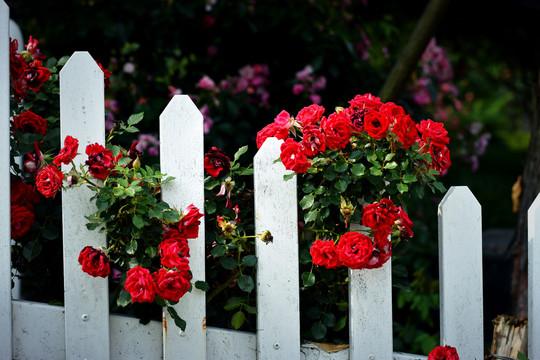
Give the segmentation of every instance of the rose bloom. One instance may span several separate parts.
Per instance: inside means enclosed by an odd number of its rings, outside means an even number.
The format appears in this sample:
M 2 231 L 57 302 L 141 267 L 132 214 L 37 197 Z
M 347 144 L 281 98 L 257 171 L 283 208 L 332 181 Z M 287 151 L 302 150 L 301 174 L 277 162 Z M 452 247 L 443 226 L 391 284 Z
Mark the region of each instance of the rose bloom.
M 31 226 L 34 222 L 35 216 L 33 212 L 25 207 L 18 205 L 11 205 L 11 238 L 15 240 L 20 238 L 29 231 Z
M 155 283 L 155 288 L 156 292 L 161 298 L 165 300 L 178 301 L 189 289 L 191 285 L 190 283 L 191 277 L 188 272 L 184 272 L 171 270 L 168 270 L 161 268 L 158 272 L 153 274 L 153 276 Z
M 281 161 L 287 170 L 291 170 L 297 173 L 305 173 L 311 165 L 308 161 L 306 156 L 305 151 L 302 145 L 296 142 L 292 138 L 288 138 L 284 143 L 282 143 L 280 148 L 281 152 L 280 155 Z
M 427 120 L 423 120 L 418 124 L 416 125 L 417 129 L 422 135 L 421 137 L 424 142 L 429 143 L 433 142 L 440 144 L 448 144 L 449 142 L 448 131 L 444 129 L 444 124 L 429 119 Z
M 384 198 L 380 202 L 367 205 L 363 207 L 362 224 L 376 231 L 390 231 L 398 217 L 398 210 L 390 199 Z
M 400 106 L 392 102 L 386 102 L 381 105 L 379 109 L 379 112 L 386 115 L 392 117 L 390 118 L 395 118 L 397 117 L 406 115 L 405 110 Z
M 87 146 L 85 151 L 88 156 L 88 160 L 84 163 L 88 166 L 89 173 L 94 177 L 100 179 L 106 179 L 110 172 L 114 166 L 114 158 L 111 151 L 96 143 Z
M 338 254 L 342 265 L 354 269 L 362 269 L 366 267 L 372 256 L 374 248 L 371 239 L 367 236 L 358 232 L 348 232 L 340 237 L 337 247 Z
M 187 239 L 181 237 L 179 242 L 177 239 L 172 237 L 168 237 L 161 242 L 159 246 L 159 252 L 161 259 L 161 265 L 168 268 L 177 268 L 177 270 L 188 271 L 189 269 L 189 262 L 187 258 L 189 255 L 189 249 Z
M 296 117 L 296 121 L 303 127 L 311 124 L 315 124 L 319 122 L 324 113 L 325 109 L 324 107 L 316 104 L 311 105 L 306 107 L 299 111 Z
M 386 137 L 388 129 L 389 129 L 390 121 L 389 117 L 386 115 L 377 111 L 371 111 L 366 113 L 364 117 L 364 126 L 365 130 L 369 135 L 375 139 L 381 139 Z
M 56 166 L 60 166 L 62 164 L 68 164 L 74 159 L 77 154 L 79 142 L 77 139 L 67 135 L 64 141 L 64 147 L 60 151 L 58 155 L 54 157 L 53 162 Z
M 62 182 L 64 178 L 64 174 L 54 165 L 51 164 L 39 170 L 36 176 L 36 185 L 37 189 L 41 194 L 47 198 L 54 198 L 57 192 L 62 186 Z
M 22 54 L 18 53 L 18 42 L 16 39 L 12 39 L 10 45 L 10 78 L 11 87 L 13 91 L 14 97 L 17 103 L 20 103 L 26 96 L 26 83 L 24 79 L 23 75 L 27 66 L 26 62 Z
M 398 207 L 398 218 L 395 223 L 400 231 L 400 233 L 401 237 L 405 237 L 412 238 L 414 234 L 412 230 L 412 228 L 413 224 L 408 215 L 401 207 Z
M 377 269 L 384 265 L 392 256 L 392 242 L 388 241 L 381 247 L 374 247 L 372 255 L 371 253 L 371 258 L 366 265 L 366 269 Z
M 40 200 L 40 196 L 36 189 L 33 185 L 23 182 L 19 177 L 13 177 L 10 183 L 10 195 L 11 205 L 19 205 L 25 207 L 31 211 L 36 203 L 37 204 Z
M 23 133 L 31 133 L 35 134 L 44 135 L 47 133 L 47 121 L 40 116 L 29 110 L 27 110 L 19 115 L 14 117 L 13 127 L 17 129 Z
M 323 266 L 328 269 L 339 267 L 341 264 L 337 250 L 333 240 L 326 240 L 317 239 L 312 245 L 310 251 L 313 261 L 315 265 Z
M 429 151 L 433 161 L 430 167 L 436 170 L 441 174 L 445 172 L 451 165 L 450 154 L 449 150 L 446 145 L 432 142 L 429 147 Z
M 326 142 L 324 134 L 318 126 L 314 125 L 308 125 L 303 128 L 303 134 L 302 143 L 305 153 L 307 157 L 312 157 L 326 150 Z
M 197 238 L 199 233 L 200 219 L 204 215 L 198 211 L 200 210 L 191 203 L 184 211 L 182 216 L 180 220 L 177 224 L 177 228 L 181 235 L 182 236 L 188 239 L 193 239 Z
M 275 122 L 273 122 L 266 126 L 257 133 L 256 144 L 257 142 L 257 148 L 260 149 L 266 139 L 270 137 L 274 137 L 281 140 L 285 140 L 289 133 L 289 127 L 280 124 Z
M 90 275 L 94 277 L 98 277 L 106 278 L 110 273 L 110 269 L 109 260 L 107 256 L 102 249 L 96 249 L 91 246 L 86 246 L 80 253 L 78 258 L 78 262 L 82 265 L 82 270 Z
M 326 137 L 326 145 L 328 149 L 343 149 L 348 143 L 350 139 L 351 135 L 351 129 L 350 120 L 347 115 L 346 111 L 340 111 L 339 113 L 335 112 L 327 117 L 329 118 L 323 117 L 321 121 L 321 127 L 323 130 Z
M 127 276 L 124 287 L 130 294 L 133 302 L 153 302 L 155 299 L 155 287 L 153 279 L 148 269 L 144 268 L 140 266 L 136 266 L 127 272 Z
M 49 80 L 51 74 L 49 70 L 45 67 L 41 66 L 42 64 L 40 60 L 35 60 L 28 65 L 24 72 L 24 76 L 28 89 L 38 92 L 40 89 L 43 83 Z
M 428 355 L 428 360 L 459 360 L 459 357 L 457 352 L 455 348 L 448 345 L 444 346 L 438 346 L 433 349 Z
M 217 177 L 220 173 L 225 174 L 229 171 L 230 167 L 230 160 L 223 150 L 216 147 L 212 147 L 206 154 L 204 158 L 204 167 L 207 172 L 213 177 Z
M 366 93 L 368 94 L 360 95 L 356 95 L 349 103 L 351 106 L 351 108 L 362 109 L 370 109 L 377 110 L 381 107 L 382 103 L 379 97 L 373 96 L 372 94 Z
M 402 144 L 404 149 L 410 148 L 419 138 L 417 130 L 416 125 L 412 119 L 408 114 L 403 116 L 397 116 L 396 121 L 392 129 L 393 132 L 397 135 L 399 140 Z

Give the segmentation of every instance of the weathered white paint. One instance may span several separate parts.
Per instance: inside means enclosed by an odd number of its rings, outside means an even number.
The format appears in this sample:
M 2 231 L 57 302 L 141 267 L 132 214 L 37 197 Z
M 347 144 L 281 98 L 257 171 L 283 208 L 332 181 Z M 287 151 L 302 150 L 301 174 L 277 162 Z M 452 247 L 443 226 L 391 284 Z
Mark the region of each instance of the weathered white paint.
M 10 147 L 10 111 L 9 107 L 10 103 L 9 50 L 9 8 L 4 1 L 0 1 L 0 155 L 0 192 L 2 195 L 0 198 L 0 246 L 0 324 L 5 324 L 3 326 L 5 330 L 0 337 L 0 359 L 11 359 L 12 355 L 11 350 L 11 327 L 10 327 L 12 315 L 11 304 L 11 245 L 10 196 L 10 159 L 9 155 Z
M 441 344 L 456 347 L 460 358 L 481 360 L 484 356 L 483 345 L 483 303 L 481 207 L 469 189 L 463 186 L 450 188 L 441 202 L 438 209 L 439 225 L 439 261 Z
M 23 50 L 24 50 L 24 40 L 22 32 L 20 28 L 16 22 L 10 19 L 9 24 L 9 32 L 10 36 L 12 39 L 16 39 L 18 43 L 18 48 L 17 48 L 19 52 Z
M 279 157 L 281 141 L 269 137 L 254 157 L 255 230 L 258 234 L 268 229 L 272 234 L 274 242 L 266 243 L 256 238 L 255 248 L 258 259 L 257 286 L 257 359 L 299 359 L 298 349 L 300 344 L 298 234 L 296 176 L 286 182 L 283 177 L 287 172 L 281 162 L 274 162 Z
M 109 299 L 107 279 L 92 277 L 82 271 L 78 259 L 79 252 L 87 245 L 106 248 L 106 237 L 104 233 L 86 229 L 87 220 L 85 216 L 97 211 L 94 203 L 89 200 L 94 193 L 85 186 L 79 188 L 69 189 L 62 193 L 63 242 L 65 313 L 66 335 L 66 351 L 68 359 L 108 359 L 110 351 L 109 340 Z M 79 155 L 74 160 L 77 167 L 86 161 L 85 149 L 88 144 L 97 143 L 105 146 L 104 113 L 104 74 L 95 61 L 87 52 L 75 52 L 60 72 L 60 106 L 61 144 L 68 134 L 79 140 Z M 65 164 L 62 169 L 70 169 Z
M 202 115 L 187 95 L 175 95 L 160 116 L 160 145 L 161 171 L 167 175 L 175 177 L 175 180 L 163 186 L 163 199 L 171 205 L 182 211 L 190 204 L 194 204 L 200 211 L 204 213 L 204 166 L 203 119 Z M 187 322 L 186 330 L 182 335 L 168 314 L 165 315 L 166 323 L 163 334 L 164 342 L 164 359 L 206 359 L 206 342 L 205 293 L 199 289 L 193 288 L 192 292 L 185 295 L 175 307 L 179 315 Z M 202 218 L 198 238 L 189 240 L 190 254 L 190 266 L 193 276 L 192 282 L 205 279 L 205 261 L 204 218 Z
M 255 360 L 256 356 L 257 338 L 255 333 L 208 327 L 207 332 L 207 359 L 218 360 Z
M 390 359 L 393 351 L 392 314 L 392 294 L 391 271 L 391 261 L 387 261 L 380 269 L 349 270 L 349 325 L 350 355 L 351 359 L 364 359 L 375 360 Z M 366 228 L 358 224 L 351 224 L 351 231 L 362 231 Z
M 540 284 L 540 245 L 536 243 L 540 240 L 540 195 L 538 195 L 528 210 L 528 301 L 528 356 L 531 360 L 540 358 Z

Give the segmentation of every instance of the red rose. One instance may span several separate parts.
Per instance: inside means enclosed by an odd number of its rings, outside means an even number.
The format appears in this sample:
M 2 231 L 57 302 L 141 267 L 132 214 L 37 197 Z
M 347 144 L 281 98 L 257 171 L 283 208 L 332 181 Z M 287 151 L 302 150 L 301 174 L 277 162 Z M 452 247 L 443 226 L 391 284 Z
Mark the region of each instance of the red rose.
M 312 245 L 310 251 L 313 261 L 315 265 L 323 266 L 328 269 L 335 268 L 341 265 L 338 252 L 333 240 L 325 240 L 317 239 Z
M 361 133 L 365 132 L 364 121 L 364 117 L 366 113 L 373 110 L 368 108 L 364 109 L 359 109 L 350 107 L 343 110 L 347 115 L 350 121 L 351 131 L 357 133 Z
M 265 140 L 270 137 L 274 137 L 278 139 L 282 140 L 286 139 L 289 133 L 289 127 L 280 124 L 275 122 L 273 122 L 262 129 L 257 133 L 257 137 L 256 141 L 258 150 L 262 146 Z
M 29 158 L 24 162 L 24 166 L 29 172 L 33 173 L 40 169 L 43 159 L 42 154 L 39 148 L 37 143 L 34 143 L 34 150 L 25 155 Z
M 106 179 L 109 174 L 114 167 L 114 159 L 113 155 L 111 151 L 96 143 L 87 146 L 85 151 L 88 156 L 88 160 L 84 163 L 88 166 L 89 173 L 94 177 L 100 179 Z
M 42 64 L 40 60 L 35 60 L 29 64 L 25 70 L 24 76 L 28 89 L 38 92 L 40 89 L 43 83 L 49 80 L 51 74 L 49 70 L 45 67 L 41 66 Z
M 412 228 L 413 224 L 408 215 L 401 207 L 398 207 L 398 218 L 395 223 L 400 231 L 400 233 L 401 237 L 405 237 L 412 238 L 414 234 L 412 230 Z
M 124 287 L 130 294 L 133 302 L 153 302 L 155 299 L 155 287 L 153 279 L 148 269 L 144 268 L 140 266 L 136 266 L 127 272 L 127 276 Z
M 36 114 L 29 110 L 27 110 L 19 115 L 14 117 L 14 128 L 17 129 L 23 133 L 32 133 L 41 135 L 45 135 L 47 132 L 47 121 L 40 116 Z
M 386 115 L 392 118 L 396 118 L 397 117 L 406 115 L 404 109 L 400 106 L 392 102 L 386 102 L 388 103 L 383 103 L 380 107 L 378 111 L 381 113 Z
M 386 137 L 389 127 L 390 123 L 390 119 L 388 116 L 377 111 L 371 111 L 366 113 L 364 117 L 364 126 L 365 130 L 369 135 L 375 139 L 381 139 Z
M 19 205 L 25 207 L 30 210 L 32 210 L 34 205 L 40 201 L 40 196 L 36 189 L 33 185 L 25 183 L 21 179 L 17 177 L 13 177 L 10 184 L 10 191 L 11 205 Z
M 403 148 L 406 149 L 410 148 L 419 138 L 417 130 L 416 125 L 409 115 L 405 115 L 403 116 L 398 116 L 392 130 L 398 137 L 399 141 L 403 144 Z
M 41 52 L 37 46 L 38 46 L 38 40 L 32 38 L 34 37 L 30 36 L 27 44 L 25 45 L 26 51 L 29 54 L 35 59 L 43 60 L 47 57 L 43 54 Z
M 398 210 L 390 199 L 384 198 L 379 202 L 367 205 L 363 207 L 362 224 L 376 231 L 391 231 L 391 229 L 398 217 Z
M 392 253 L 392 243 L 388 239 L 388 235 L 385 235 L 387 240 L 384 244 L 380 241 L 380 246 L 375 246 L 371 257 L 365 267 L 367 269 L 373 269 L 382 267 L 391 257 Z
M 106 278 L 110 273 L 110 269 L 109 260 L 107 256 L 102 249 L 96 249 L 91 246 L 86 246 L 80 253 L 78 258 L 78 262 L 82 265 L 82 270 L 90 275 L 94 277 L 99 277 Z
M 198 208 L 191 204 L 185 209 L 183 214 L 178 224 L 178 230 L 182 236 L 188 239 L 192 239 L 197 238 L 199 233 L 200 219 L 203 215 Z
M 230 160 L 223 150 L 213 146 L 205 156 L 204 161 L 204 167 L 207 172 L 213 177 L 217 177 L 220 173 L 225 174 L 229 171 L 230 167 Z
M 305 153 L 307 157 L 312 157 L 326 150 L 326 142 L 324 134 L 318 126 L 314 125 L 308 125 L 303 128 L 303 134 L 302 143 Z
M 311 124 L 315 124 L 320 121 L 323 114 L 324 114 L 325 108 L 321 106 L 316 104 L 311 105 L 300 110 L 296 117 L 296 121 L 303 127 Z
M 435 169 L 441 174 L 445 172 L 449 168 L 451 164 L 450 158 L 450 154 L 449 150 L 446 145 L 438 143 L 432 142 L 429 146 L 429 151 L 431 156 L 433 160 L 429 167 Z
M 188 272 L 183 272 L 171 270 L 168 270 L 161 268 L 158 272 L 153 274 L 156 292 L 159 296 L 165 300 L 177 301 L 189 290 L 191 277 Z
M 25 207 L 18 205 L 11 205 L 11 239 L 17 240 L 29 231 L 31 226 L 34 222 L 35 216 L 33 212 Z
M 326 137 L 326 144 L 327 148 L 332 150 L 337 149 L 343 149 L 348 143 L 350 139 L 351 135 L 351 129 L 350 120 L 347 115 L 347 112 L 341 110 L 338 114 L 337 112 L 331 114 L 328 118 L 323 117 L 321 121 L 321 127 L 323 130 Z
M 292 138 L 288 138 L 284 143 L 282 143 L 280 148 L 281 152 L 280 155 L 281 161 L 287 170 L 291 170 L 297 173 L 305 173 L 311 165 L 308 161 L 306 156 L 305 151 L 301 144 L 297 143 Z
M 423 120 L 418 124 L 416 126 L 418 130 L 422 135 L 421 137 L 423 141 L 429 144 L 432 143 L 445 144 L 449 143 L 448 131 L 444 129 L 444 123 L 436 122 L 430 119 L 426 120 Z
M 60 166 L 62 164 L 68 164 L 74 159 L 77 154 L 79 142 L 77 139 L 67 135 L 64 141 L 64 147 L 60 151 L 58 155 L 54 157 L 53 162 L 56 166 Z
M 14 96 L 17 103 L 20 103 L 26 96 L 26 83 L 23 75 L 27 66 L 26 62 L 22 54 L 18 53 L 18 42 L 16 39 L 12 39 L 10 45 L 10 75 L 11 81 L 10 81 Z
M 360 269 L 365 268 L 371 258 L 374 248 L 371 239 L 367 236 L 358 232 L 348 232 L 341 236 L 337 248 L 341 264 L 352 269 Z
M 175 268 L 180 271 L 189 271 L 189 262 L 187 258 L 189 255 L 189 249 L 187 239 L 181 237 L 179 242 L 176 238 L 168 237 L 161 242 L 159 246 L 159 252 L 161 259 L 161 265 L 167 268 Z
M 57 192 L 62 186 L 62 182 L 64 178 L 64 174 L 54 165 L 50 164 L 40 170 L 36 176 L 36 183 L 37 189 L 41 194 L 47 198 L 54 198 Z
M 379 110 L 382 104 L 380 98 L 376 97 L 371 94 L 367 93 L 369 94 L 360 95 L 356 95 L 354 99 L 348 102 L 351 106 L 351 108 L 362 109 L 368 109 Z
M 430 352 L 428 356 L 428 360 L 459 360 L 459 357 L 455 348 L 447 345 L 445 346 L 438 346 L 436 347 Z
M 102 64 L 96 61 L 96 62 L 101 70 L 103 71 L 104 75 L 104 84 L 105 90 L 106 92 L 109 88 L 110 84 L 110 80 L 111 72 L 102 66 Z

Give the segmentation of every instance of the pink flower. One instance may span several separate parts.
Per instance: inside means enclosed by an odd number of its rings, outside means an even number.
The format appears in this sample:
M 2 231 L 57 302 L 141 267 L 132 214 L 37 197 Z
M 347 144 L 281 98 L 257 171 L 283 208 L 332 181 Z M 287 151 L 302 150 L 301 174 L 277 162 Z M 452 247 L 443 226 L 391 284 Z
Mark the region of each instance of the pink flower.
M 199 87 L 206 90 L 212 90 L 216 88 L 214 81 L 208 76 L 206 75 L 202 77 L 197 84 L 197 87 Z

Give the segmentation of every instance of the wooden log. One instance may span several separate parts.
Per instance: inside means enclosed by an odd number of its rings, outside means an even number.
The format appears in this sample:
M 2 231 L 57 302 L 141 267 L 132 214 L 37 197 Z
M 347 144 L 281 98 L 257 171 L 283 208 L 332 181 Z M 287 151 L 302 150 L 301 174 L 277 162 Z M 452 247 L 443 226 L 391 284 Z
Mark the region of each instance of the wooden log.
M 493 321 L 494 330 L 492 343 L 490 351 L 490 355 L 505 356 L 516 359 L 518 356 L 518 352 L 525 354 L 527 354 L 527 328 L 528 323 L 527 318 L 518 318 L 506 315 L 499 315 Z

